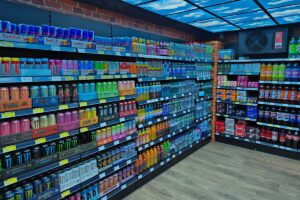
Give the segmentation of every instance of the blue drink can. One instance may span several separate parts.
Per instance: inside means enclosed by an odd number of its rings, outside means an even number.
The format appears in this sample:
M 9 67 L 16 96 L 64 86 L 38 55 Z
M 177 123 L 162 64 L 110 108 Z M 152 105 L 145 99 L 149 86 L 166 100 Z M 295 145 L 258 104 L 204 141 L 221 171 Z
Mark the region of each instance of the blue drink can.
M 47 37 L 49 36 L 49 26 L 47 25 L 42 25 L 42 36 Z
M 49 26 L 49 37 L 55 37 L 56 28 L 53 26 Z
M 56 27 L 55 30 L 55 37 L 58 38 L 63 38 L 64 32 L 63 28 L 59 27 Z
M 84 69 L 85 69 L 85 65 L 84 67 L 85 63 L 85 61 L 81 60 L 79 60 L 78 63 L 78 68 L 79 70 Z
M 28 25 L 28 35 L 30 36 L 34 36 L 35 35 L 34 30 L 34 26 L 32 25 Z
M 69 29 L 70 31 L 70 36 L 69 34 L 70 39 L 76 39 L 76 28 L 71 28 Z
M 81 40 L 82 38 L 82 29 L 77 28 L 76 31 L 76 38 L 77 40 Z
M 90 83 L 89 93 L 90 92 L 95 92 L 96 90 L 96 88 L 95 83 Z
M 15 192 L 15 200 L 24 200 L 24 189 L 21 187 L 17 187 L 14 192 Z
M 40 90 L 39 86 L 31 86 L 30 91 L 32 99 L 33 98 L 38 98 L 40 95 Z
M 43 190 L 42 181 L 40 180 L 35 180 L 33 183 L 33 191 L 35 194 L 39 194 L 43 192 Z
M 70 35 L 70 29 L 66 28 L 64 28 L 63 31 L 64 32 L 63 37 L 65 39 L 69 39 Z
M 49 69 L 49 62 L 48 58 L 42 58 L 42 69 Z
M 40 87 L 41 98 L 42 97 L 48 97 L 49 95 L 49 91 L 48 86 L 44 86 L 46 85 Z
M 13 191 L 7 191 L 6 193 L 5 191 L 4 199 L 7 200 L 14 200 L 15 196 L 15 195 Z
M 43 191 L 49 190 L 51 187 L 51 182 L 49 177 L 43 177 L 42 180 Z
M 11 31 L 11 23 L 8 21 L 2 21 L 1 26 L 2 24 L 2 32 L 5 33 L 10 33 Z
M 50 176 L 51 188 L 53 188 L 59 185 L 59 182 L 57 174 L 51 174 Z
M 82 199 L 88 199 L 87 196 L 87 190 L 85 188 L 85 190 L 81 192 Z
M 27 61 L 27 69 L 34 69 L 35 67 L 35 59 L 31 58 L 28 58 Z
M 31 199 L 33 196 L 33 188 L 32 184 L 29 183 L 25 185 L 24 188 L 24 194 L 26 195 L 24 195 L 26 200 Z
M 20 58 L 20 69 L 27 69 L 27 59 L 25 58 Z
M 84 69 L 90 69 L 89 66 L 89 62 L 90 61 L 86 60 L 84 62 Z
M 55 96 L 57 96 L 56 86 L 54 85 L 49 85 L 49 95 L 50 97 Z
M 90 41 L 94 41 L 94 31 L 88 31 L 88 40 Z
M 88 69 L 94 69 L 94 62 L 92 61 L 88 61 Z
M 82 30 L 82 40 L 88 40 L 88 30 Z
M 42 30 L 41 26 L 34 26 L 34 32 L 36 37 L 38 37 L 42 36 Z
M 19 33 L 25 35 L 29 34 L 28 33 L 28 25 L 26 24 L 21 24 L 17 25 L 19 26 Z
M 84 84 L 79 83 L 77 86 L 78 93 L 83 93 L 84 92 L 83 85 Z
M 88 83 L 84 83 L 83 90 L 83 92 L 88 93 L 86 92 L 90 92 L 90 84 Z
M 34 60 L 35 64 L 34 69 L 42 69 L 42 60 L 40 59 L 36 59 Z
M 19 25 L 16 25 L 15 30 L 15 34 L 19 34 L 20 33 L 20 29 Z
M 10 26 L 10 33 L 11 33 L 15 34 L 16 32 L 16 24 L 15 23 L 11 23 Z

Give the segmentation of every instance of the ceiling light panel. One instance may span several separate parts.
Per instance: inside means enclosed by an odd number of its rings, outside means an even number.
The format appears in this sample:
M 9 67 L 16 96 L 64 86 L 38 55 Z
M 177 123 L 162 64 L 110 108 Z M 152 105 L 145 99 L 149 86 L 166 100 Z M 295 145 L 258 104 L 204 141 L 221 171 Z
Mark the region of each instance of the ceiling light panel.
M 216 18 L 214 19 L 206 20 L 202 21 L 198 21 L 190 23 L 189 24 L 196 27 L 205 29 L 206 28 L 220 26 L 230 25 L 228 23 L 220 19 Z
M 176 14 L 170 15 L 168 17 L 181 22 L 185 23 L 197 21 L 201 20 L 205 20 L 210 19 L 215 17 L 204 11 L 197 9 L 195 10 L 189 11 Z
M 279 22 L 277 23 L 283 24 L 298 23 L 300 23 L 300 13 L 299 15 L 287 16 L 279 18 L 277 18 L 275 19 Z
M 124 2 L 135 5 L 148 2 L 152 0 L 123 0 Z
M 192 2 L 197 5 L 201 7 L 205 7 L 212 6 L 225 3 L 232 2 L 235 0 L 190 0 L 190 2 Z
M 159 0 L 148 3 L 138 6 L 145 9 L 156 13 L 162 15 L 167 15 L 177 13 L 194 9 L 198 8 L 194 6 L 187 2 L 183 0 Z
M 296 4 L 300 4 L 300 1 L 298 0 L 259 0 L 259 1 L 266 9 L 279 7 L 291 5 Z
M 276 25 L 271 19 L 266 20 L 256 21 L 244 23 L 235 24 L 242 28 L 244 29 L 255 28 L 264 27 Z
M 261 11 L 256 11 L 258 12 L 254 12 L 242 14 L 230 16 L 224 16 L 223 18 L 234 24 L 247 22 L 252 21 L 257 21 L 261 20 L 270 19 L 268 15 L 265 12 Z
M 298 15 L 300 14 L 300 5 L 296 5 L 292 6 L 289 6 L 273 9 L 266 10 L 275 18 L 279 18 L 287 16 L 291 16 Z
M 221 26 L 213 27 L 208 27 L 204 28 L 205 30 L 216 33 L 217 32 L 222 32 L 233 31 L 240 30 L 240 29 L 232 25 L 225 25 Z

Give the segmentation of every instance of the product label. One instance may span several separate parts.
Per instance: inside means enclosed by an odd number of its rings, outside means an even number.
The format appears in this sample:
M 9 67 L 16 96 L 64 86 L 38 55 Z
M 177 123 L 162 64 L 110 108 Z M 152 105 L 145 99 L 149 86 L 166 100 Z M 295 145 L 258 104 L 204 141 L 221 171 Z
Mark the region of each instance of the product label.
M 289 115 L 289 120 L 291 123 L 295 123 L 296 121 L 296 115 L 292 114 Z
M 259 93 L 259 98 L 261 99 L 265 98 L 265 90 L 260 90 Z
M 291 101 L 295 101 L 296 99 L 295 91 L 290 91 L 290 99 Z
M 269 99 L 270 93 L 270 91 L 269 90 L 265 90 L 264 94 L 264 98 L 267 99 Z
M 289 114 L 288 113 L 284 113 L 282 119 L 284 122 L 288 122 L 289 120 Z
M 275 38 L 274 49 L 282 49 L 283 47 L 283 33 L 282 31 L 280 32 L 276 32 L 275 34 Z
M 271 90 L 270 97 L 272 99 L 276 99 L 276 93 L 277 95 L 276 90 Z
M 279 112 L 277 112 L 277 119 L 276 117 L 277 121 L 281 121 L 283 116 L 283 113 Z

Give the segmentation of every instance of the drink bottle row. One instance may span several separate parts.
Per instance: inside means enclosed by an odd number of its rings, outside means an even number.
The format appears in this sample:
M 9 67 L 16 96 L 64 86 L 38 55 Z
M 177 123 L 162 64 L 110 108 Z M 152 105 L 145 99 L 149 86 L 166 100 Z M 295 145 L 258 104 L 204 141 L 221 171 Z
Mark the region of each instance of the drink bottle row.
M 295 104 L 299 102 L 300 102 L 300 87 L 297 87 L 293 85 L 292 86 L 288 85 L 284 86 L 285 85 L 267 85 L 261 84 L 259 88 L 259 100 L 262 101 L 266 101 L 282 103 L 288 103 Z
M 296 61 L 295 63 L 291 63 L 283 64 L 285 63 L 277 64 L 272 64 L 270 63 L 266 64 L 262 63 L 261 65 L 260 76 L 260 80 L 263 81 L 289 81 L 296 82 L 300 80 L 300 68 L 298 63 Z

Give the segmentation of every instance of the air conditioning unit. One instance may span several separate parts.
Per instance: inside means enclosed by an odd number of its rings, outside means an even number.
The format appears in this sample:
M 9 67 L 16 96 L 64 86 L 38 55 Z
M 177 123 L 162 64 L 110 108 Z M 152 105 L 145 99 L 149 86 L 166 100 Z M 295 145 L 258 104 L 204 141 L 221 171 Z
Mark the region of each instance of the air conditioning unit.
M 288 44 L 287 43 L 288 33 L 288 29 L 286 28 L 272 28 L 270 29 L 258 29 L 254 30 L 242 31 L 239 34 L 239 51 L 240 55 L 261 54 L 282 53 L 286 53 Z

